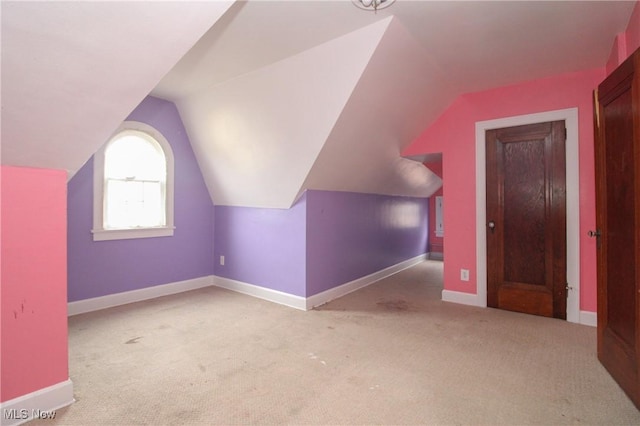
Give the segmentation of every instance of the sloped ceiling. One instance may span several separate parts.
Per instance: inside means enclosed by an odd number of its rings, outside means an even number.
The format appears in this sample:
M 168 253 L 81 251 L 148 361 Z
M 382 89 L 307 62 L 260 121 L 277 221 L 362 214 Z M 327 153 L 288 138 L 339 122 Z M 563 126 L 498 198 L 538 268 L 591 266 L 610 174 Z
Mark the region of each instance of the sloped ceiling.
M 2 35 L 2 135 L 1 164 L 68 170 L 71 175 L 80 168 L 159 81 L 231 5 L 231 1 L 207 2 L 21 2 L 1 1 Z
M 177 101 L 177 105 L 187 129 L 213 200 L 216 204 L 242 206 L 288 208 L 293 204 L 303 182 L 335 124 L 377 45 L 387 29 L 388 19 L 236 78 L 197 92 Z
M 400 152 L 460 94 L 556 74 L 604 66 L 615 35 L 625 28 L 634 5 L 630 2 L 438 2 L 400 1 L 376 14 L 359 10 L 347 1 L 295 2 L 251 1 L 237 2 L 157 86 L 152 94 L 175 101 L 183 118 L 214 203 L 225 205 L 288 208 L 307 189 L 334 190 L 429 197 L 441 185 L 441 180 L 419 162 L 400 157 Z
M 395 16 L 428 54 L 447 74 L 461 92 L 465 93 L 556 74 L 605 66 L 615 35 L 626 29 L 635 1 L 440 1 L 398 0 L 390 7 L 375 13 L 360 10 L 353 6 L 350 0 L 288 1 L 250 0 L 236 2 L 159 84 L 154 91 L 155 95 L 172 100 L 273 63 L 391 16 Z
M 435 119 L 444 107 L 455 98 L 457 92 L 446 75 L 407 31 L 396 17 L 386 20 L 389 24 L 351 96 L 340 116 L 300 191 L 307 189 L 322 189 L 331 188 L 335 190 L 424 197 L 429 196 L 441 186 L 442 180 L 418 162 L 401 157 L 400 152 L 425 128 L 425 123 Z
M 286 207 L 306 188 L 416 195 L 427 194 L 434 183 L 422 165 L 400 157 L 399 152 L 460 94 L 557 74 L 604 66 L 615 35 L 624 30 L 636 2 L 525 1 L 474 2 L 400 1 L 376 14 L 357 9 L 348 1 L 283 1 L 253 0 L 246 2 L 22 2 L 2 1 L 2 164 L 76 170 L 95 152 L 147 93 L 177 102 L 215 204 Z M 218 155 L 236 151 L 240 153 L 224 164 Z M 259 173 L 243 172 L 249 164 L 262 164 Z

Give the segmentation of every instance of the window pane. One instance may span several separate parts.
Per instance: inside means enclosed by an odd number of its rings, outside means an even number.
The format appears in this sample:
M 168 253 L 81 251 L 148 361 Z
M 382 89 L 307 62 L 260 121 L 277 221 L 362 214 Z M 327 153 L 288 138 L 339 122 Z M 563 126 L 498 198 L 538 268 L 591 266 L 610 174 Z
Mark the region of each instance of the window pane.
M 105 151 L 105 194 L 104 227 L 108 229 L 121 229 L 143 227 L 153 227 L 164 226 L 166 222 L 165 204 L 166 160 L 161 145 L 145 133 L 129 130 L 123 132 L 109 143 Z
M 107 180 L 107 187 L 105 221 L 104 228 L 117 229 L 139 227 L 150 227 L 161 226 L 165 224 L 164 210 L 162 200 L 162 186 L 160 182 L 147 182 L 116 180 Z
M 105 177 L 122 179 L 129 178 L 133 178 L 137 180 L 153 180 L 164 181 L 166 172 L 166 162 L 161 148 L 156 143 L 152 142 L 144 137 L 135 134 L 125 133 L 123 136 L 116 139 L 110 143 L 105 152 Z
M 141 213 L 140 224 L 142 226 L 159 226 L 164 224 L 164 210 L 162 204 L 162 196 L 161 192 L 162 188 L 160 182 L 145 182 L 143 190 L 144 193 L 143 198 L 143 208 Z
M 131 226 L 130 211 L 129 206 L 132 202 L 130 182 L 118 180 L 107 180 L 106 191 L 106 201 L 105 222 L 104 224 L 105 228 L 125 228 Z

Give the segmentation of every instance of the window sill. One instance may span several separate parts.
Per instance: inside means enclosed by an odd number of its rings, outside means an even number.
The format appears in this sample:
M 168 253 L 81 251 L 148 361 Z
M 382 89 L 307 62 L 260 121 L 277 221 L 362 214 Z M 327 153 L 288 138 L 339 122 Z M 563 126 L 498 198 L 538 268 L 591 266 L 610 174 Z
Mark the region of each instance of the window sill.
M 169 227 L 139 228 L 133 229 L 115 229 L 111 230 L 100 229 L 91 231 L 93 235 L 93 241 L 121 240 L 124 239 L 134 239 L 147 238 L 160 237 L 173 236 L 175 227 Z
M 435 231 L 435 236 L 438 237 L 444 237 L 444 231 Z

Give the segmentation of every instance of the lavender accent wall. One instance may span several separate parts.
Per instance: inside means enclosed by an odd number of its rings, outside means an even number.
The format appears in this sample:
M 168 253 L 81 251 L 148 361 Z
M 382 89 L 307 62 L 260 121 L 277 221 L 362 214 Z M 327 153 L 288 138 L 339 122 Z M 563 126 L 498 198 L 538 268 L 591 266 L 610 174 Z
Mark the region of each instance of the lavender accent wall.
M 428 199 L 327 191 L 308 191 L 291 209 L 273 209 L 219 206 L 213 207 L 198 165 L 177 110 L 173 103 L 148 96 L 126 119 L 144 122 L 158 129 L 171 144 L 175 159 L 175 235 L 167 237 L 94 242 L 91 235 L 93 199 L 93 158 L 88 161 L 68 183 L 68 301 L 74 301 L 211 275 L 232 279 L 298 296 L 307 297 L 375 272 L 427 252 Z M 224 265 L 220 265 L 220 255 L 225 257 Z
M 175 161 L 175 179 L 174 236 L 166 237 L 94 242 L 92 238 L 93 178 L 93 157 L 68 182 L 68 301 L 74 301 L 211 275 L 213 271 L 213 206 L 182 122 L 174 103 L 148 96 L 130 115 L 127 119 L 146 123 L 158 129 L 171 144 Z
M 305 235 L 306 221 L 306 196 L 304 195 L 291 209 L 277 209 L 219 206 L 215 206 L 215 275 L 299 296 L 305 296 L 306 269 L 305 261 L 306 239 Z M 225 257 L 225 265 L 220 265 L 220 255 Z
M 215 206 L 215 275 L 303 297 L 307 297 L 373 273 L 425 253 L 427 249 L 428 229 L 428 199 L 343 192 L 309 190 L 291 209 L 274 209 Z M 225 265 L 220 265 L 220 256 L 225 256 Z
M 399 197 L 368 194 L 311 190 L 306 192 L 307 200 L 307 280 L 306 297 L 310 296 L 370 274 L 427 252 L 428 239 L 428 198 Z

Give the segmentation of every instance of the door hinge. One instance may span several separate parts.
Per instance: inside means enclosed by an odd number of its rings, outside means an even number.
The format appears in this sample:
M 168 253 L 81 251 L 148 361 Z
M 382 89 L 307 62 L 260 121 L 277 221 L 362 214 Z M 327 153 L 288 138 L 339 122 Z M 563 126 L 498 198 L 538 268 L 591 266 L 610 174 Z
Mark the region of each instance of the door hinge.
M 596 238 L 596 248 L 599 249 L 601 245 L 601 238 L 600 238 L 602 235 L 601 231 L 598 229 L 597 228 L 594 232 L 593 230 L 588 231 L 588 236 L 592 238 Z

